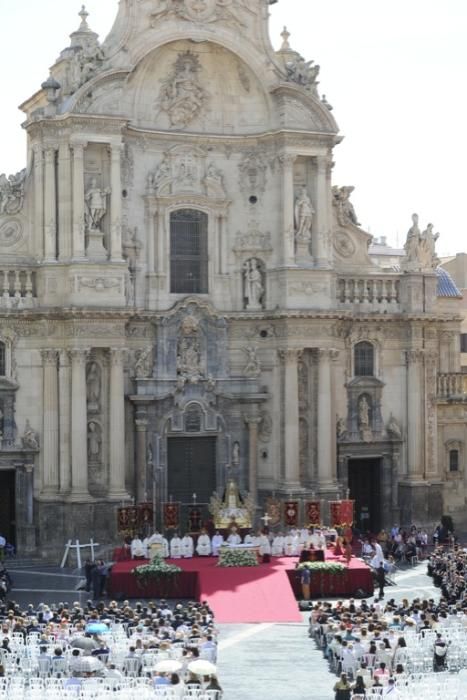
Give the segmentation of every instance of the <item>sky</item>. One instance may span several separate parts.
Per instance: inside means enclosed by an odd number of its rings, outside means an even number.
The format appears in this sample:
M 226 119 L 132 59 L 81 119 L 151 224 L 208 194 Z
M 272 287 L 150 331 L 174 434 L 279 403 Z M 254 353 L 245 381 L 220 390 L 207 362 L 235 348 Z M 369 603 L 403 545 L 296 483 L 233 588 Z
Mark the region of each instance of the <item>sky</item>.
M 280 0 L 271 9 L 271 38 L 275 48 L 280 48 L 282 27 L 287 24 L 292 48 L 321 65 L 320 90 L 331 103 L 344 140 L 334 151 L 334 184 L 355 186 L 353 201 L 360 223 L 376 237 L 386 236 L 389 244 L 402 246 L 411 223 L 411 213 L 418 212 L 422 227 L 431 221 L 440 235 L 438 253 L 444 255 L 467 251 L 466 226 L 467 101 L 466 92 L 467 52 L 467 0 L 300 0 Z M 20 127 L 24 117 L 16 107 L 39 88 L 60 51 L 69 44 L 69 34 L 79 27 L 80 0 L 0 0 L 0 96 L 0 172 L 16 172 L 25 165 L 25 135 Z M 104 39 L 110 29 L 117 10 L 118 0 L 87 0 L 90 26 Z

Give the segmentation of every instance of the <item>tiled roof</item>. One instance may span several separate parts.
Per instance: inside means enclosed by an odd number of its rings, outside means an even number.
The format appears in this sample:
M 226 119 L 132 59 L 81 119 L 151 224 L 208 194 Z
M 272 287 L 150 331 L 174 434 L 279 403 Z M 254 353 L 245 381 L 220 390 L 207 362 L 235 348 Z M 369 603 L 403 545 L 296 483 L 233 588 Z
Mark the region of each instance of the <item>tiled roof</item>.
M 449 273 L 442 267 L 438 267 L 436 270 L 438 280 L 437 289 L 437 297 L 449 297 L 454 298 L 459 297 L 461 299 L 462 295 Z

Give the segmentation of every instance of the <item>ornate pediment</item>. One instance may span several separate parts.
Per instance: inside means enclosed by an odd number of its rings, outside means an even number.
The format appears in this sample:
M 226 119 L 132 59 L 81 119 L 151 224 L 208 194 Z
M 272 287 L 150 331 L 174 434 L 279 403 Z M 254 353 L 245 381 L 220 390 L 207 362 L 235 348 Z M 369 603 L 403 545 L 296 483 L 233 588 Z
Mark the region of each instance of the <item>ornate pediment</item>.
M 241 27 L 245 26 L 238 14 L 239 9 L 246 10 L 251 12 L 251 5 L 247 3 L 247 0 L 159 0 L 158 6 L 155 12 L 150 15 L 151 26 L 156 26 L 159 21 L 164 18 L 182 19 L 182 20 L 200 23 L 213 23 L 221 21 Z

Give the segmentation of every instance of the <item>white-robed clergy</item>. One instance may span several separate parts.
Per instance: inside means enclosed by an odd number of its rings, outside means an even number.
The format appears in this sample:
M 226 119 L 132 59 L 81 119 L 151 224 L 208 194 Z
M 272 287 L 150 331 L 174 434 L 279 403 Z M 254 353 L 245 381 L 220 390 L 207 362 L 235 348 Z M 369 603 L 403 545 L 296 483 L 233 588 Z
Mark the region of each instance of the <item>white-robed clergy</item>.
M 275 535 L 272 544 L 272 551 L 271 549 L 272 556 L 283 556 L 284 552 L 284 535 L 280 532 Z
M 151 559 L 156 553 L 163 555 L 163 538 L 162 534 L 155 530 L 155 532 L 147 538 L 143 542 L 147 550 L 148 555 Z
M 299 542 L 299 538 L 296 530 L 293 529 L 285 536 L 284 541 L 284 554 L 287 556 L 298 556 L 300 547 Z
M 181 543 L 182 551 L 182 558 L 193 558 L 194 546 L 193 539 L 190 535 L 186 534 L 182 539 L 182 545 Z
M 241 536 L 236 531 L 232 531 L 229 535 L 227 539 L 228 544 L 233 545 L 238 545 L 242 543 Z
M 144 541 L 139 537 L 135 537 L 131 543 L 131 558 L 147 558 L 147 547 Z
M 382 548 L 379 543 L 375 541 L 372 544 L 374 551 L 374 555 L 370 563 L 373 568 L 377 569 L 382 562 L 384 565 L 384 556 Z
M 308 546 L 308 541 L 310 537 L 310 533 L 308 529 L 306 528 L 301 528 L 299 532 L 299 542 L 301 546 L 302 549 L 307 546 Z
M 215 556 L 219 556 L 219 551 L 224 542 L 224 538 L 223 537 L 219 532 L 220 531 L 216 531 L 216 532 L 212 539 L 212 555 Z
M 163 536 L 162 541 L 162 551 L 161 553 L 164 558 L 168 558 L 169 556 L 169 543 L 167 538 Z
M 178 533 L 175 533 L 170 542 L 170 554 L 171 558 L 178 559 L 182 557 L 182 541 Z
M 245 535 L 243 543 L 246 544 L 256 544 L 256 538 L 253 533 L 252 530 Z
M 257 543 L 259 547 L 259 553 L 262 557 L 265 554 L 271 554 L 271 545 L 268 537 L 264 532 L 259 532 L 256 538 Z
M 211 556 L 211 541 L 205 529 L 203 529 L 197 541 L 196 547 L 196 551 L 199 556 Z

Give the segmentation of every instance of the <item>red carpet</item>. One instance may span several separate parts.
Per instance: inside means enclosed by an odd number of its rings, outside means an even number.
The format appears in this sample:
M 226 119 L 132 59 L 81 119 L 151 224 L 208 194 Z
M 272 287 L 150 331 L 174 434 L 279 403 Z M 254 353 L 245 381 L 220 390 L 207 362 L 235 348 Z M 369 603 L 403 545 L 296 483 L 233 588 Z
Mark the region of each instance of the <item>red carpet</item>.
M 276 559 L 270 564 L 262 565 L 256 568 L 225 568 L 201 569 L 199 573 L 201 598 L 208 600 L 215 614 L 216 620 L 223 623 L 301 622 L 302 618 L 299 612 L 296 600 L 288 579 L 287 570 L 290 565 L 290 560 L 285 567 L 282 559 Z
M 297 558 L 273 558 L 270 564 L 262 564 L 254 568 L 220 568 L 216 566 L 218 559 L 197 557 L 192 559 L 171 561 L 183 569 L 176 582 L 162 588 L 153 583 L 145 589 L 140 588 L 135 576 L 131 574 L 132 569 L 144 562 L 126 561 L 117 562 L 113 567 L 108 591 L 112 597 L 145 598 L 173 598 L 199 600 L 207 600 L 214 611 L 217 621 L 227 623 L 272 622 L 289 622 L 302 621 L 294 594 L 300 597 L 301 587 L 295 568 Z M 312 576 L 312 597 L 352 596 L 360 588 L 372 594 L 373 584 L 370 569 L 361 561 L 353 557 L 344 575 L 331 577 L 327 574 Z M 333 559 L 332 555 L 327 551 L 327 559 Z

